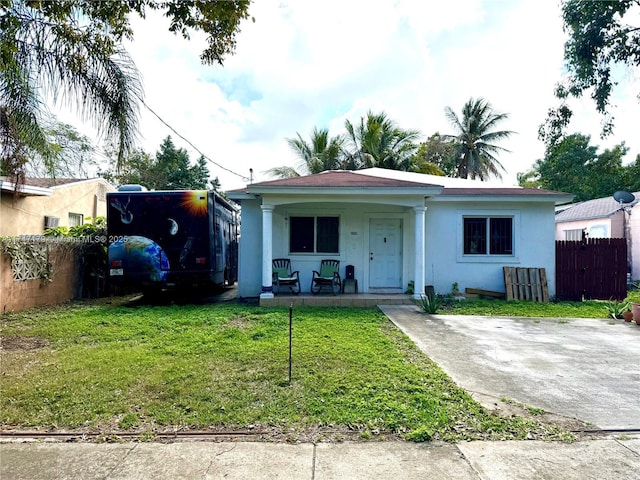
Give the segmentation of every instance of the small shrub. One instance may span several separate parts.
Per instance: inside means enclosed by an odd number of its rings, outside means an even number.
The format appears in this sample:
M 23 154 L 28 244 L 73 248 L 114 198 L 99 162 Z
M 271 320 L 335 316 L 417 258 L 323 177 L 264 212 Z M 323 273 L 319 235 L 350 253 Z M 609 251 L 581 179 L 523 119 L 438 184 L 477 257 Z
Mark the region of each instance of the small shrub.
M 605 302 L 605 307 L 607 311 L 609 316 L 610 316 L 614 319 L 618 319 L 622 318 L 623 312 L 630 310 L 630 306 L 629 302 L 625 301 L 620 302 L 616 301 Z
M 421 305 L 423 309 L 426 313 L 435 314 L 442 305 L 442 299 L 435 294 L 433 291 L 428 294 L 422 294 L 420 297 Z

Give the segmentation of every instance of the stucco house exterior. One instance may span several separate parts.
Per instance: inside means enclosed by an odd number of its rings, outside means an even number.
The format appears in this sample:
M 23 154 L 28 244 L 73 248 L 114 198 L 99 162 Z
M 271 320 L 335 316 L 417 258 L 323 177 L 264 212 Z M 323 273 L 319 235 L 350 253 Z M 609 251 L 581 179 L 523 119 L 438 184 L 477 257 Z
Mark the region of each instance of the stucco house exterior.
M 432 285 L 437 293 L 449 293 L 455 281 L 463 292 L 466 287 L 505 292 L 503 266 L 546 268 L 550 296 L 555 295 L 555 266 L 554 207 L 572 200 L 572 195 L 553 191 L 504 186 L 483 182 L 374 168 L 356 171 L 329 171 L 313 175 L 255 183 L 228 193 L 229 197 L 241 205 L 242 224 L 239 251 L 238 296 L 272 298 L 272 258 L 289 257 L 293 270 L 299 270 L 303 293 L 309 291 L 313 270 L 318 270 L 322 258 L 340 259 L 340 274 L 344 277 L 346 265 L 354 266 L 360 293 L 403 293 L 410 282 L 414 282 L 414 297 L 418 297 L 426 285 Z
M 640 192 L 633 192 L 635 200 L 627 205 L 622 206 L 612 197 L 600 198 L 560 207 L 555 218 L 555 240 L 580 240 L 584 237 L 589 238 L 625 238 L 627 242 L 628 268 L 632 279 L 636 280 L 640 279 Z
M 0 236 L 41 235 L 46 227 L 82 225 L 88 217 L 106 216 L 106 193 L 116 189 L 103 178 L 83 179 L 72 179 L 28 178 L 15 195 L 15 185 L 6 177 L 0 177 Z

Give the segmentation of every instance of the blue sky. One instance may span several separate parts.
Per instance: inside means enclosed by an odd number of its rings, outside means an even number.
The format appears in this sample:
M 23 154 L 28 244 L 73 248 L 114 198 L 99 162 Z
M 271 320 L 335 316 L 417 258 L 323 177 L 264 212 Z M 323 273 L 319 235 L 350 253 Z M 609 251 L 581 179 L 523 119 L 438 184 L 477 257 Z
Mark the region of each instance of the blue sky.
M 434 133 L 453 133 L 443 111 L 448 105 L 458 112 L 470 97 L 485 97 L 497 111 L 511 115 L 501 126 L 518 133 L 500 145 L 511 151 L 498 157 L 505 167 L 504 184 L 516 184 L 516 174 L 530 168 L 534 161 L 544 155 L 544 146 L 537 139 L 538 126 L 544 121 L 548 108 L 554 105 L 553 89 L 563 72 L 563 35 L 559 7 L 556 1 L 520 0 L 457 0 L 452 2 L 339 0 L 307 1 L 257 0 L 249 10 L 256 23 L 246 22 L 237 38 L 237 53 L 227 59 L 224 66 L 200 66 L 199 55 L 204 47 L 204 36 L 194 34 L 189 42 L 167 32 L 167 21 L 152 11 L 145 20 L 133 20 L 135 40 L 126 46 L 143 75 L 147 104 L 167 122 L 218 163 L 240 174 L 236 176 L 210 165 L 212 176 L 219 176 L 225 190 L 244 185 L 252 167 L 255 181 L 269 179 L 263 172 L 275 166 L 298 164 L 285 139 L 295 137 L 298 131 L 306 139 L 314 126 L 329 128 L 332 134 L 343 133 L 345 120 L 356 122 L 369 110 L 385 112 L 403 128 L 421 130 L 425 138 Z M 636 96 L 640 88 L 639 79 L 625 72 L 624 81 L 616 93 L 616 135 L 604 141 L 599 139 L 600 121 L 590 101 L 574 102 L 575 118 L 571 130 L 592 135 L 592 143 L 606 147 L 624 140 L 631 149 L 625 160 L 630 162 L 640 151 L 640 139 L 636 132 L 640 109 Z M 171 133 L 177 145 L 188 149 L 193 160 L 198 155 L 147 111 L 141 111 L 141 148 L 155 153 L 163 138 Z

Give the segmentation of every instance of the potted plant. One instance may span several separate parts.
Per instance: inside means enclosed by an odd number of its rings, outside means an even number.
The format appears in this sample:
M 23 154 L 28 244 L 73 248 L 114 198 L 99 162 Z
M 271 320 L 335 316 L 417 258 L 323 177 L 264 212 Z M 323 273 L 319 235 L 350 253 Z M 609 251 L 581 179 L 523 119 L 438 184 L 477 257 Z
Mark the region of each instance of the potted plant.
M 625 308 L 621 313 L 623 318 L 625 322 L 631 322 L 633 319 L 633 315 L 631 303 L 627 302 Z
M 640 326 L 640 282 L 633 282 L 633 290 L 628 293 L 627 300 L 630 303 L 634 321 Z
M 636 324 L 640 326 L 640 302 L 636 303 L 632 303 L 632 310 L 633 318 Z
M 619 319 L 624 318 L 624 312 L 630 310 L 629 302 L 625 301 L 610 301 L 605 304 L 605 308 L 607 309 L 608 315 L 614 319 Z

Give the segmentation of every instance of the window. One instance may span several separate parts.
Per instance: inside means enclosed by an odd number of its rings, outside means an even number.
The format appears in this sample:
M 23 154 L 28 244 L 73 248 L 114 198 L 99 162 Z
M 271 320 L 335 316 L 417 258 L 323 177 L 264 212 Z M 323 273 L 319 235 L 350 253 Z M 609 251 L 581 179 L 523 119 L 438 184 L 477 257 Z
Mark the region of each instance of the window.
M 572 229 L 568 230 L 564 230 L 565 238 L 566 241 L 583 241 L 583 236 L 587 233 L 582 229 Z
M 513 217 L 463 217 L 463 251 L 465 255 L 513 255 Z
M 83 224 L 83 214 L 73 213 L 69 213 L 68 215 L 68 219 L 69 227 L 80 226 L 84 225 Z
M 306 217 L 298 216 L 292 216 L 290 219 L 290 242 L 289 249 L 291 253 L 339 253 L 339 217 L 311 216 Z
M 609 238 L 609 234 L 607 225 L 603 224 L 597 224 L 599 225 L 594 225 L 589 228 L 588 237 L 591 238 Z

